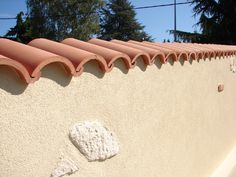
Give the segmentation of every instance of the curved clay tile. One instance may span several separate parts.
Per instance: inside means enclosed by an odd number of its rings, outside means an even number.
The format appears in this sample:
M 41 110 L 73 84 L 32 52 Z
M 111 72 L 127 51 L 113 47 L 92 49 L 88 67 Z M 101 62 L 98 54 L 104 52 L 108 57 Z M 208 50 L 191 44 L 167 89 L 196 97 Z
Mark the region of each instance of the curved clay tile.
M 191 45 L 200 49 L 204 52 L 204 59 L 209 58 L 216 58 L 218 54 L 216 50 L 212 50 L 211 48 L 208 48 L 198 44 L 193 44 Z
M 204 53 L 207 53 L 199 48 L 197 48 L 197 47 L 190 44 L 181 43 L 181 44 L 178 45 L 182 45 L 187 49 L 191 51 L 194 51 L 196 53 L 197 57 L 198 60 L 203 59 L 204 59 L 204 58 L 206 54 Z
M 119 44 L 126 46 L 132 47 L 146 52 L 149 54 L 150 58 L 150 61 L 149 59 L 144 62 L 148 65 L 150 65 L 154 63 L 156 58 L 160 58 L 161 62 L 163 63 L 165 62 L 165 58 L 164 53 L 159 50 L 154 49 L 150 48 L 140 45 L 132 43 L 122 41 L 118 40 L 112 40 L 111 42 Z
M 60 42 L 62 43 L 80 49 L 90 52 L 92 52 L 101 56 L 106 60 L 107 66 L 108 66 L 107 71 L 110 71 L 114 65 L 113 62 L 120 58 L 124 61 L 128 69 L 132 67 L 131 64 L 131 60 L 128 55 L 112 50 L 107 48 L 96 45 L 86 42 L 82 41 L 72 38 L 68 38 Z
M 229 56 L 233 56 L 234 55 L 234 51 L 235 51 L 230 45 L 228 49 L 229 49 Z M 225 45 L 225 47 L 226 47 L 226 46 Z
M 30 42 L 29 45 L 26 45 L 6 39 L 0 37 L 0 65 L 6 65 L 12 67 L 27 83 L 31 83 L 39 79 L 41 72 L 40 72 L 43 67 L 53 62 L 57 62 L 62 63 L 70 74 L 74 75 L 78 75 L 82 73 L 84 64 L 91 60 L 96 60 L 104 71 L 110 71 L 114 65 L 114 61 L 121 57 L 128 68 L 134 67 L 138 57 L 142 57 L 146 65 L 147 64 L 153 64 L 155 58 L 159 57 L 164 64 L 170 56 L 176 62 L 180 57 L 185 56 L 186 61 L 190 56 L 194 59 L 201 58 L 223 57 L 225 56 L 236 55 L 236 46 L 209 44 L 167 43 L 155 43 L 131 41 L 125 42 L 117 40 L 113 40 L 110 42 L 97 39 L 93 39 L 88 42 L 78 40 L 71 38 L 66 39 L 60 43 L 44 39 L 37 39 Z
M 189 43 L 174 43 L 180 47 L 185 48 L 185 50 L 187 50 L 190 54 L 193 50 L 196 55 L 196 59 L 200 60 L 198 59 L 204 59 L 205 55 L 206 55 L 205 52 L 206 51 L 203 51 L 197 47 L 192 45 Z M 191 54 L 190 55 L 191 57 Z
M 27 70 L 32 78 L 35 78 L 32 80 L 36 80 L 40 78 L 41 74 L 41 69 L 45 66 L 51 63 L 56 62 L 62 63 L 70 74 L 74 75 L 75 71 L 73 64 L 67 59 L 63 57 L 44 51 L 27 45 L 16 42 L 6 39 L 1 38 L 0 41 L 0 54 L 12 59 L 22 64 Z
M 96 54 L 85 51 L 68 45 L 53 41 L 47 39 L 39 38 L 41 39 L 36 39 L 31 41 L 28 45 L 50 52 L 65 57 L 71 61 L 76 69 L 76 76 L 82 74 L 84 68 L 83 65 L 89 61 L 92 60 L 97 60 L 102 70 L 106 71 L 108 70 L 107 67 L 106 61 L 101 57 L 96 55 Z
M 191 45 L 184 45 L 184 43 L 180 43 L 174 42 L 169 46 L 173 45 L 177 47 L 178 49 L 186 51 L 188 53 L 189 59 L 198 60 L 203 58 L 204 57 L 204 53 L 200 50 L 190 46 Z
M 150 56 L 145 52 L 141 50 L 133 48 L 133 47 L 124 46 L 119 44 L 113 43 L 111 42 L 98 39 L 92 39 L 88 41 L 88 42 L 96 45 L 104 47 L 121 52 L 127 54 L 131 59 L 131 63 L 133 68 L 134 67 L 136 63 L 136 60 L 140 57 L 142 57 L 144 61 L 146 61 L 150 60 Z
M 227 46 L 230 50 L 231 51 L 231 55 L 235 55 L 236 53 L 236 46 L 229 45 L 231 46 Z
M 2 55 L 0 55 L 0 65 L 5 65 L 10 67 L 14 69 L 20 77 L 22 79 L 27 83 L 33 82 L 31 80 L 31 78 L 28 72 L 24 66 L 20 63 L 16 61 Z
M 176 54 L 178 58 L 177 60 L 181 59 L 182 58 L 185 60 L 189 60 L 189 56 L 187 52 L 183 49 L 180 49 L 176 46 L 172 44 L 171 45 L 170 47 L 168 44 L 169 43 L 154 43 L 145 41 L 145 43 L 148 43 L 152 45 L 167 49 L 171 50 L 176 53 Z
M 159 46 L 162 46 L 172 50 L 176 51 L 177 54 L 179 59 L 182 58 L 186 60 L 193 59 L 195 60 L 198 59 L 198 54 L 193 50 L 187 49 L 189 48 L 182 45 L 178 45 L 181 43 L 177 43 L 173 42 L 174 43 L 153 43 Z
M 170 49 L 172 48 L 180 53 L 180 54 L 183 53 L 187 54 L 187 58 L 184 54 L 184 57 L 182 57 L 186 60 L 190 59 L 194 59 L 194 60 L 198 59 L 199 54 L 198 54 L 196 50 L 189 49 L 188 47 L 182 45 L 178 45 L 181 43 L 163 43 L 163 46 L 169 47 Z M 181 57 L 180 55 L 179 58 Z
M 217 50 L 222 51 L 224 56 L 230 56 L 230 55 L 232 51 L 230 46 L 228 45 L 220 45 L 212 44 L 211 46 L 216 48 Z
M 157 50 L 158 50 L 164 53 L 165 57 L 165 62 L 163 63 L 166 63 L 168 59 L 168 58 L 172 58 L 175 62 L 176 61 L 178 60 L 177 54 L 176 56 L 176 53 L 171 50 L 161 47 L 149 44 L 150 43 L 144 42 L 139 42 L 131 40 L 127 42 L 132 43 L 143 46 Z
M 195 44 L 193 45 L 199 46 L 203 48 L 207 49 L 211 51 L 210 55 L 208 56 L 209 58 L 212 57 L 212 58 L 215 57 L 213 58 L 220 57 L 224 57 L 224 51 L 221 49 L 215 48 L 217 47 L 210 45 L 212 44 Z
M 231 56 L 235 55 L 235 54 L 234 50 L 231 50 L 230 55 Z
M 208 48 L 205 48 L 201 46 L 197 45 L 194 43 L 182 43 L 179 45 L 185 46 L 185 47 L 196 51 L 196 52 L 199 57 L 199 59 L 205 59 L 211 57 L 215 57 L 215 52 L 212 50 Z

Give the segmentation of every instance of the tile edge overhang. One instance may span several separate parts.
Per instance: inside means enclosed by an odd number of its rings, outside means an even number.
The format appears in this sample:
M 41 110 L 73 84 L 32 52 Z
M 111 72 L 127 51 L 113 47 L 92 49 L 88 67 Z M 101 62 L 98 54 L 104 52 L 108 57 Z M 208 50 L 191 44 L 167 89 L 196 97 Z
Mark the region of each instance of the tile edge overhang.
M 42 69 L 50 63 L 59 62 L 64 66 L 67 73 L 73 76 L 78 76 L 82 74 L 85 64 L 92 60 L 96 60 L 100 69 L 104 72 L 110 72 L 114 66 L 114 62 L 118 59 L 122 59 L 127 69 L 131 69 L 135 67 L 137 60 L 142 59 L 145 65 L 152 65 L 157 59 L 164 65 L 168 60 L 172 60 L 175 62 L 179 62 L 181 58 L 185 61 L 196 60 L 204 60 L 208 58 L 226 58 L 230 56 L 236 56 L 236 46 L 228 45 L 205 44 L 185 43 L 158 43 L 143 41 L 144 42 L 132 41 L 122 41 L 118 40 L 106 41 L 99 39 L 92 39 L 86 42 L 72 38 L 68 38 L 60 42 L 57 42 L 41 38 L 35 39 L 26 45 L 0 37 L 0 65 L 5 65 L 13 68 L 24 81 L 29 84 L 34 82 L 40 78 Z

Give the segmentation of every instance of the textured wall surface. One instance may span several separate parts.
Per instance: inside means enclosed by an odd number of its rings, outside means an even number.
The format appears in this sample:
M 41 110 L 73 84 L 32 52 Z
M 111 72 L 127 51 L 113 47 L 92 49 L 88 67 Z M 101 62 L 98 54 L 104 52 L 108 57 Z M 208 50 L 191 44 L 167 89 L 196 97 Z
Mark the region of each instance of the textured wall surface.
M 120 61 L 116 61 L 116 66 L 111 73 L 104 75 L 97 70 L 96 62 L 87 64 L 84 74 L 77 78 L 70 78 L 66 76 L 62 68 L 56 64 L 52 64 L 44 69 L 42 73 L 43 77 L 36 84 L 24 85 L 15 75 L 14 71 L 0 65 L 0 177 L 49 177 L 61 159 L 69 159 L 78 165 L 79 170 L 70 177 L 196 177 L 209 177 L 236 144 L 236 97 L 235 93 L 236 87 L 236 75 L 230 69 L 230 59 L 214 59 L 212 60 L 187 62 L 162 65 L 156 64 L 147 68 L 140 62 L 138 66 L 128 72 Z M 89 162 L 69 140 L 69 128 L 77 122 L 96 120 L 103 123 L 116 134 L 120 145 L 120 152 L 112 158 L 102 162 Z M 218 92 L 218 84 L 224 84 L 223 92 Z

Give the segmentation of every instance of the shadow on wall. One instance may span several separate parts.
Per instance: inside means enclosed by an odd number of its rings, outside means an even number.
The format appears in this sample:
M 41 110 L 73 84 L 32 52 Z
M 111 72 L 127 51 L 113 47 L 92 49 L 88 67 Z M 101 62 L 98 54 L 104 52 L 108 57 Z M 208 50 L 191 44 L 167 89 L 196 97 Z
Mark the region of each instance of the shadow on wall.
M 123 74 L 127 74 L 129 70 L 128 70 L 127 66 L 126 66 L 124 61 L 122 60 L 124 59 L 119 58 L 121 59 L 118 59 L 113 63 L 115 68 L 118 68 Z
M 17 95 L 21 94 L 25 91 L 28 86 L 28 84 L 20 78 L 18 74 L 15 70 L 8 66 L 0 65 L 0 89 L 4 90 L 9 93 L 13 95 Z M 71 81 L 72 77 L 72 75 L 68 73 L 67 72 L 62 64 L 58 63 L 51 63 L 43 68 L 41 71 L 41 76 L 42 78 L 46 78 L 51 80 L 63 87 L 65 87 L 69 85 Z M 84 67 L 84 71 L 85 73 L 89 73 L 93 75 L 98 78 L 103 78 L 105 74 L 105 72 L 101 70 L 96 60 L 91 60 L 90 62 L 86 63 Z M 115 67 L 116 67 L 121 70 L 124 74 L 128 73 L 128 70 L 125 65 L 122 59 L 118 59 L 115 63 Z
M 138 57 L 138 59 L 136 61 L 136 67 L 137 67 L 142 71 L 144 72 L 145 70 L 146 72 L 147 66 L 144 62 L 144 59 L 142 57 Z
M 163 64 L 160 59 L 156 59 L 154 63 L 157 68 L 160 69 L 162 69 L 160 68 L 164 65 Z
M 172 66 L 174 66 L 174 62 L 175 62 L 173 58 L 171 57 L 170 56 L 167 60 L 167 64 L 168 63 Z
M 64 87 L 68 86 L 72 78 L 72 75 L 66 71 L 63 65 L 59 63 L 51 63 L 43 68 L 41 72 L 41 77 L 49 79 L 54 81 L 61 86 Z
M 184 58 L 180 58 L 179 61 L 182 67 L 183 65 L 184 67 L 184 63 L 187 62 Z
M 1 65 L 0 68 L 0 89 L 4 90 L 9 93 L 13 95 L 17 95 L 22 94 L 25 90 L 27 88 L 28 84 L 23 81 L 19 76 L 17 72 L 15 70 L 8 66 Z
M 125 61 L 121 60 L 123 59 L 119 59 L 114 62 L 114 67 L 118 68 L 122 73 L 126 74 L 130 71 L 129 70 L 125 64 Z M 134 66 L 138 68 L 142 71 L 146 71 L 147 66 L 144 62 L 142 57 L 138 57 L 136 60 L 136 65 Z
M 28 86 L 28 85 L 25 81 L 21 79 L 16 71 L 10 67 L 2 65 L 0 67 L 0 89 L 4 90 L 9 93 L 13 95 L 19 95 L 23 93 L 26 89 Z M 68 85 L 70 82 L 72 78 L 72 76 L 71 75 L 66 73 L 64 66 L 58 63 L 52 63 L 43 68 L 41 72 L 42 73 L 41 77 L 46 78 L 47 78 L 54 81 L 58 84 L 64 87 Z
M 89 73 L 97 77 L 98 78 L 103 78 L 105 74 L 105 72 L 101 70 L 99 66 L 97 61 L 96 60 L 92 60 L 90 61 L 84 65 L 84 72 Z M 114 67 L 120 70 L 123 74 L 127 74 L 129 70 L 127 68 L 125 64 L 125 63 L 122 58 L 117 59 L 114 63 L 113 62 Z M 112 72 L 113 72 L 113 70 L 109 71 Z M 83 73 L 82 74 L 83 76 Z
M 14 70 L 7 66 L 1 65 L 0 68 L 0 89 L 2 89 L 12 94 L 13 95 L 18 95 L 23 93 L 26 89 L 28 85 L 28 84 L 23 81 Z M 49 79 L 53 81 L 63 87 L 65 87 L 69 85 L 71 81 L 72 77 L 72 75 L 66 72 L 66 71 L 63 65 L 59 63 L 51 63 L 43 68 L 41 72 L 41 77 Z M 84 70 L 82 74 L 82 75 L 85 73 L 89 73 L 96 77 L 100 79 L 104 77 L 105 73 L 102 69 L 101 70 L 98 63 L 96 60 L 92 60 L 90 61 L 84 65 Z M 117 68 L 124 74 L 128 74 L 129 70 L 126 66 L 124 61 L 120 58 L 113 63 L 115 68 Z M 136 65 L 135 67 L 139 68 L 142 72 L 146 71 L 147 67 L 142 58 L 143 57 L 141 57 L 136 60 Z M 161 69 L 162 65 L 163 65 L 159 59 L 156 59 L 154 64 L 155 64 L 158 69 Z M 174 62 L 172 58 L 168 58 L 168 63 L 173 66 Z M 113 73 L 113 70 L 109 71 Z
M 98 78 L 103 78 L 105 74 L 105 72 L 101 70 L 97 61 L 96 60 L 92 60 L 90 61 L 84 65 L 84 69 L 83 72 L 89 73 L 97 77 Z M 83 73 L 82 74 L 83 76 Z

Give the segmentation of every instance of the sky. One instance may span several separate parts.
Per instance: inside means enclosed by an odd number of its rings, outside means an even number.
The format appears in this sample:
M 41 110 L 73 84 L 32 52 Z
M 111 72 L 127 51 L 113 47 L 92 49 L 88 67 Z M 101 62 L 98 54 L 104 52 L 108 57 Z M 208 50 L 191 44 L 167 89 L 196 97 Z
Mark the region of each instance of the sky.
M 161 7 L 148 9 L 144 9 L 136 10 L 137 15 L 136 18 L 141 24 L 145 26 L 145 31 L 153 37 L 155 41 L 162 41 L 165 39 L 173 40 L 173 36 L 168 33 L 168 29 L 169 30 L 173 29 L 174 23 L 174 13 L 173 6 L 169 7 Z M 184 5 L 177 5 L 177 30 L 181 30 L 191 32 L 195 31 L 199 31 L 199 28 L 193 25 L 197 23 L 198 19 L 193 17 L 193 13 L 192 9 L 193 7 L 188 4 Z M 26 7 L 25 0 L 0 0 L 0 17 L 16 17 L 17 13 L 21 11 L 26 12 Z M 130 0 L 132 4 L 136 7 L 153 5 L 166 4 L 173 3 L 174 0 Z M 5 34 L 9 29 L 9 28 L 14 26 L 17 20 L 0 20 L 0 36 Z M 188 0 L 177 0 L 177 2 L 185 2 Z

